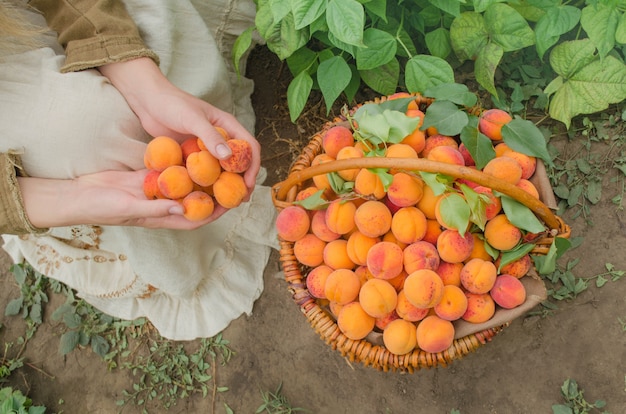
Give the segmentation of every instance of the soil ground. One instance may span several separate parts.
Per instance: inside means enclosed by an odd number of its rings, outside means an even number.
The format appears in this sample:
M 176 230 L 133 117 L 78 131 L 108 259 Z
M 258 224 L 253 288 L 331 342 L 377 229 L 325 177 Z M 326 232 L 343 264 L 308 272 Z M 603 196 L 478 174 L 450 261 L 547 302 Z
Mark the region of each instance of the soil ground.
M 280 272 L 278 252 L 274 252 L 265 272 L 265 290 L 250 316 L 242 316 L 222 332 L 235 354 L 228 363 L 216 369 L 216 383 L 229 389 L 218 394 L 216 402 L 196 396 L 180 401 L 169 413 L 225 413 L 225 403 L 237 414 L 253 414 L 263 402 L 261 392 L 274 391 L 282 384 L 281 392 L 291 405 L 322 414 L 359 413 L 386 414 L 421 413 L 448 414 L 457 409 L 462 414 L 500 413 L 504 414 L 551 413 L 553 404 L 562 404 L 561 386 L 566 379 L 575 379 L 584 391 L 584 398 L 591 403 L 600 399 L 607 401 L 606 411 L 615 414 L 626 412 L 626 280 L 611 281 L 599 289 L 591 280 L 589 288 L 572 300 L 557 302 L 558 309 L 544 317 L 537 315 L 516 319 L 490 342 L 448 366 L 420 370 L 413 373 L 384 372 L 347 360 L 325 343 L 310 326 L 293 301 Z M 34 338 L 29 341 L 24 355 L 29 364 L 12 374 L 9 384 L 28 393 L 35 403 L 47 405 L 49 413 L 118 413 L 115 401 L 121 397 L 122 390 L 132 387 L 132 378 L 128 370 L 108 371 L 105 363 L 89 349 L 74 351 L 64 357 L 58 353 L 59 329 L 50 319 L 49 310 Z M 248 75 L 257 82 L 253 102 L 257 112 L 257 134 L 263 146 L 263 164 L 268 170 L 267 186 L 284 179 L 291 163 L 313 133 L 328 117 L 321 104 L 312 99 L 302 122 L 290 123 L 286 105 L 287 69 L 263 48 L 257 48 L 250 57 Z M 621 192 L 621 183 L 614 183 L 608 173 L 604 178 L 602 199 L 590 209 L 592 225 L 581 218 L 563 217 L 572 227 L 572 237 L 583 237 L 582 246 L 568 253 L 569 259 L 581 258 L 573 270 L 577 277 L 591 277 L 605 272 L 606 262 L 618 269 L 626 269 L 626 219 L 611 198 Z M 11 299 L 20 295 L 10 274 L 8 259 L 3 254 L 1 264 L 0 310 Z M 7 343 L 25 332 L 21 317 L 4 317 L 0 337 Z M 569 140 L 564 136 L 554 138 L 554 144 L 573 153 L 586 138 L 579 136 Z M 53 296 L 47 309 L 60 305 L 61 298 Z M 125 406 L 123 413 L 141 412 L 137 407 Z

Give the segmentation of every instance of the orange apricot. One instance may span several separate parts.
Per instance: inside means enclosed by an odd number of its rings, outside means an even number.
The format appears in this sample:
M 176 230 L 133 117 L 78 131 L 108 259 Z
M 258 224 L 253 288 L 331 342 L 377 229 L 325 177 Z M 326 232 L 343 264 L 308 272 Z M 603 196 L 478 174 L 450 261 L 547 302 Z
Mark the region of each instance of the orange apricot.
M 194 190 L 194 184 L 189 175 L 187 170 L 184 166 L 178 165 L 173 165 L 166 168 L 162 171 L 157 179 L 157 182 L 159 190 L 166 198 L 175 199 L 181 199 Z
M 296 258 L 301 264 L 312 267 L 318 266 L 324 263 L 324 254 L 326 243 L 313 234 L 312 233 L 308 233 L 294 242 L 293 253 Z
M 437 203 L 444 194 L 435 195 L 432 189 L 429 185 L 424 185 L 422 198 L 418 202 L 416 206 L 423 212 L 428 219 L 436 219 L 436 207 Z
M 361 286 L 359 279 L 355 272 L 349 269 L 336 269 L 327 276 L 325 284 L 324 293 L 327 299 L 332 302 L 336 302 L 344 305 L 357 299 Z
M 475 258 L 468 261 L 463 267 L 460 276 L 461 284 L 468 292 L 480 294 L 489 292 L 494 285 L 497 275 L 497 270 L 495 265 L 493 262 L 484 260 L 479 258 Z
M 328 229 L 333 232 L 342 235 L 351 232 L 355 227 L 355 220 L 354 218 L 357 208 L 354 202 L 341 200 L 342 199 L 337 199 L 330 202 L 325 212 L 325 219 Z
M 349 146 L 354 146 L 354 138 L 351 130 L 345 126 L 339 125 L 335 125 L 324 132 L 322 139 L 322 147 L 325 153 L 331 157 L 336 159 L 338 152 L 343 148 Z
M 186 163 L 187 158 L 190 153 L 201 151 L 200 147 L 198 145 L 198 139 L 195 137 L 190 137 L 192 138 L 188 138 L 180 144 L 182 152 L 183 158 L 183 163 Z
M 486 174 L 515 185 L 518 183 L 522 176 L 522 169 L 520 165 L 516 160 L 505 155 L 494 158 L 487 162 L 482 171 Z
M 519 163 L 522 170 L 522 174 L 521 178 L 525 179 L 529 179 L 535 174 L 537 161 L 535 157 L 527 155 L 517 151 L 511 150 L 504 153 L 505 156 L 515 159 Z
M 450 263 L 443 261 L 441 261 L 436 271 L 441 278 L 444 285 L 453 285 L 459 287 L 461 286 L 461 282 L 460 277 L 461 271 L 464 265 L 463 263 Z
M 383 183 L 380 176 L 366 168 L 362 168 L 355 178 L 354 187 L 354 191 L 358 194 L 368 197 L 373 197 L 378 200 L 383 199 L 386 193 Z
M 381 241 L 370 248 L 367 255 L 366 266 L 375 278 L 386 279 L 392 279 L 400 275 L 403 270 L 403 251 L 396 243 Z
M 423 241 L 417 241 L 406 246 L 403 250 L 403 263 L 405 271 L 409 274 L 421 269 L 435 270 L 439 267 L 440 261 L 440 257 L 435 246 L 429 242 Z
M 404 291 L 407 299 L 410 303 L 419 308 L 431 308 L 437 304 L 442 299 L 444 285 L 440 277 L 435 271 L 427 269 L 421 269 L 409 274 L 405 280 L 404 287 Z
M 347 146 L 340 149 L 337 154 L 336 159 L 338 160 L 360 158 L 364 157 L 363 151 L 356 147 L 352 146 Z M 360 170 L 360 168 L 355 168 L 351 169 L 341 170 L 337 172 L 339 176 L 343 179 L 347 181 L 355 181 L 356 177 Z
M 500 266 L 501 260 L 501 256 L 496 260 L 495 264 L 498 269 L 500 274 L 508 274 L 513 276 L 519 279 L 526 275 L 531 269 L 533 265 L 531 255 L 527 254 L 518 259 L 508 263 L 503 266 Z
M 512 119 L 511 115 L 506 111 L 496 108 L 495 108 L 484 111 L 479 118 L 478 130 L 493 141 L 498 141 L 502 140 L 502 135 L 501 131 L 502 127 L 511 121 Z
M 386 148 L 385 157 L 390 158 L 417 158 L 418 155 L 414 148 L 407 144 L 397 143 L 399 144 L 393 144 Z
M 322 264 L 317 266 L 310 270 L 306 277 L 306 285 L 309 292 L 313 297 L 321 299 L 326 299 L 325 292 L 326 279 L 334 270 L 326 265 Z
M 350 258 L 347 251 L 347 247 L 348 241 L 344 239 L 338 239 L 327 243 L 323 250 L 323 262 L 334 269 L 353 269 L 356 265 Z
M 461 152 L 456 148 L 450 146 L 442 145 L 431 148 L 426 158 L 433 161 L 456 165 L 465 166 L 465 161 Z
M 191 179 L 197 184 L 204 187 L 208 187 L 215 183 L 223 170 L 220 165 L 220 161 L 209 152 L 205 150 L 201 150 L 189 154 L 185 164 Z
M 490 261 L 493 259 L 487 250 L 486 244 L 483 237 L 480 233 L 471 233 L 474 240 L 472 251 L 468 257 L 465 261 L 466 262 L 472 259 L 477 258 Z
M 149 170 L 145 177 L 144 176 L 143 187 L 144 195 L 149 199 L 159 199 L 168 198 L 163 195 L 159 189 L 158 184 L 158 179 L 160 172 L 156 170 Z
M 460 287 L 453 285 L 444 285 L 442 298 L 439 303 L 434 306 L 433 308 L 436 315 L 445 320 L 454 321 L 460 319 L 465 313 L 467 309 L 467 298 L 464 292 Z
M 430 315 L 423 319 L 416 327 L 417 346 L 425 352 L 436 353 L 445 351 L 453 344 L 455 332 L 455 329 L 451 321 L 443 319 L 436 315 Z
M 308 233 L 310 226 L 310 219 L 306 210 L 300 206 L 292 205 L 279 211 L 276 217 L 275 226 L 279 237 L 285 241 L 294 242 L 298 240 Z
M 538 199 L 540 199 L 540 195 L 538 190 L 537 188 L 530 180 L 522 178 L 519 181 L 516 185 L 519 189 L 520 188 L 530 194 L 534 197 Z
M 427 226 L 427 220 L 422 211 L 415 207 L 403 207 L 396 212 L 392 217 L 391 224 L 391 230 L 397 240 L 403 243 L 408 244 L 422 240 L 426 232 Z
M 495 313 L 495 302 L 489 293 L 478 294 L 474 293 L 466 292 L 467 302 L 467 310 L 461 319 L 473 323 L 482 323 L 487 321 L 492 318 Z
M 394 310 L 383 316 L 384 317 L 375 318 L 375 326 L 378 330 L 382 331 L 394 320 L 399 319 L 399 317 L 395 310 Z
M 383 343 L 388 351 L 396 355 L 403 355 L 412 351 L 417 346 L 417 333 L 415 325 L 408 321 L 401 319 L 396 319 L 387 325 L 383 332 Z
M 430 243 L 436 245 L 438 237 L 442 233 L 443 229 L 439 223 L 436 219 L 427 219 L 427 225 L 425 234 L 422 240 Z
M 144 164 L 147 169 L 153 169 L 158 171 L 162 171 L 171 166 L 179 166 L 183 164 L 183 152 L 179 143 L 172 138 L 165 136 L 157 136 L 148 142 L 144 152 Z
M 504 251 L 512 249 L 519 243 L 523 236 L 521 230 L 510 222 L 508 218 L 505 214 L 499 214 L 487 222 L 485 226 L 484 233 L 485 239 L 489 245 L 498 250 Z
M 182 204 L 184 208 L 184 217 L 191 221 L 200 221 L 206 219 L 213 213 L 215 206 L 215 202 L 211 196 L 203 191 L 192 191 L 182 199 Z
M 361 287 L 358 299 L 364 311 L 375 318 L 379 318 L 384 316 L 392 311 L 396 308 L 397 300 L 397 293 L 394 287 L 387 281 L 382 279 L 373 278 L 366 281 Z
M 421 151 L 420 156 L 423 158 L 427 158 L 430 151 L 434 148 L 440 146 L 449 146 L 458 150 L 458 144 L 456 140 L 452 137 L 444 135 L 439 134 L 435 134 L 427 137 L 425 141 L 425 145 L 423 150 Z
M 392 181 L 387 190 L 387 196 L 390 202 L 399 207 L 407 207 L 416 205 L 422 198 L 424 191 L 424 181 L 420 178 L 411 174 L 402 172 L 398 172 L 393 175 Z
M 370 237 L 363 234 L 357 230 L 350 234 L 347 241 L 347 253 L 350 259 L 357 265 L 366 265 L 367 261 L 367 255 L 370 248 L 381 240 L 378 238 Z
M 341 332 L 350 339 L 355 340 L 359 340 L 365 338 L 374 329 L 375 323 L 375 318 L 366 313 L 359 302 L 351 302 L 342 306 L 337 318 L 337 324 Z
M 413 305 L 407 298 L 404 289 L 403 289 L 398 292 L 396 311 L 399 317 L 407 321 L 414 322 L 419 321 L 423 319 L 429 314 L 430 308 L 420 308 Z
M 216 201 L 225 208 L 230 209 L 239 206 L 244 200 L 248 193 L 248 189 L 245 183 L 243 176 L 237 173 L 227 171 L 223 171 L 213 185 L 213 191 Z
M 365 235 L 371 237 L 378 237 L 383 235 L 391 229 L 392 215 L 388 207 L 383 202 L 375 200 L 367 200 L 357 208 L 354 215 L 354 222 L 358 230 Z
M 327 242 L 338 239 L 342 236 L 341 235 L 330 230 L 326 223 L 326 210 L 316 210 L 311 217 L 311 222 L 310 226 L 311 232 L 323 241 Z
M 441 259 L 442 260 L 451 263 L 457 263 L 465 261 L 472 252 L 474 240 L 470 232 L 462 234 L 455 230 L 447 229 L 442 232 L 437 241 L 437 250 Z

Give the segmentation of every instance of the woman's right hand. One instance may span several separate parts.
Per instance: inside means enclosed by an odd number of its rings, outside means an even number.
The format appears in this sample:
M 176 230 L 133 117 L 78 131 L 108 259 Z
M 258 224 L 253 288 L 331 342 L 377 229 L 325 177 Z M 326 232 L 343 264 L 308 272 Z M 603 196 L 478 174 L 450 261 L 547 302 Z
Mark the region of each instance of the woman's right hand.
M 143 182 L 148 170 L 137 171 L 106 171 L 85 175 L 72 180 L 48 179 L 29 177 L 17 177 L 28 218 L 35 227 L 45 228 L 84 224 L 135 226 L 150 228 L 163 228 L 191 230 L 212 222 L 228 210 L 216 204 L 213 214 L 203 221 L 190 221 L 183 216 L 184 210 L 179 201 L 164 199 L 148 200 L 143 192 Z

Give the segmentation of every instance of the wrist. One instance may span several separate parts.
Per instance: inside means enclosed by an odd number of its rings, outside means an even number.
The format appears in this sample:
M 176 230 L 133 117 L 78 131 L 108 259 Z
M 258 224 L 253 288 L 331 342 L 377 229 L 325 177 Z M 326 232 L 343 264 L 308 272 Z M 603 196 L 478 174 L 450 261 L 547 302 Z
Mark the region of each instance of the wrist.
M 18 177 L 17 179 L 19 184 L 25 211 L 28 218 L 32 225 L 38 228 L 45 228 L 65 226 L 75 224 L 83 224 L 79 217 L 75 216 L 77 198 L 73 194 L 72 188 L 74 187 L 73 180 L 64 180 L 48 179 L 29 177 Z

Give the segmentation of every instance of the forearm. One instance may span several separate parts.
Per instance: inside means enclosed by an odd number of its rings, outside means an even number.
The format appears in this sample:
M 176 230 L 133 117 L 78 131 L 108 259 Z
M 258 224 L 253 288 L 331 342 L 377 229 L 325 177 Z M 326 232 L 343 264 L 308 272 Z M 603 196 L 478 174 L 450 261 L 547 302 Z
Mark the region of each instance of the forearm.
M 61 180 L 26 177 L 17 177 L 26 213 L 30 221 L 35 227 L 44 228 L 57 227 L 78 224 L 86 224 L 81 217 L 81 212 L 75 207 L 82 202 L 78 194 L 74 191 L 75 183 L 71 180 Z

